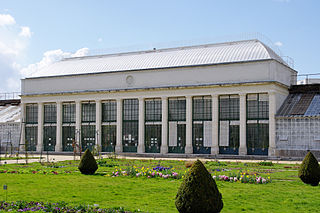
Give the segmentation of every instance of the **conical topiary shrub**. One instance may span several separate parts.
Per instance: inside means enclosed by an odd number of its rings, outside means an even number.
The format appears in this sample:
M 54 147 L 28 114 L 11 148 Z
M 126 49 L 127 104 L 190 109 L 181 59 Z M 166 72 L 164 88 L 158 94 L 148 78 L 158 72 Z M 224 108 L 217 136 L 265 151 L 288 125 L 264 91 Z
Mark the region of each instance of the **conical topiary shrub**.
M 175 203 L 176 207 L 180 213 L 210 212 L 211 213 L 220 212 L 223 206 L 222 196 L 217 187 L 215 181 L 201 162 L 202 161 L 197 160 L 192 166 L 189 171 L 186 175 L 177 193 Z
M 98 168 L 96 161 L 93 156 L 89 149 L 86 149 L 86 150 L 81 158 L 80 163 L 78 167 L 78 168 L 82 174 L 91 175 L 95 173 L 95 172 Z
M 303 161 L 300 167 L 298 176 L 303 182 L 307 184 L 311 184 L 312 186 L 316 186 L 319 184 L 320 178 L 320 171 L 319 164 L 317 160 L 311 152 L 308 152 Z

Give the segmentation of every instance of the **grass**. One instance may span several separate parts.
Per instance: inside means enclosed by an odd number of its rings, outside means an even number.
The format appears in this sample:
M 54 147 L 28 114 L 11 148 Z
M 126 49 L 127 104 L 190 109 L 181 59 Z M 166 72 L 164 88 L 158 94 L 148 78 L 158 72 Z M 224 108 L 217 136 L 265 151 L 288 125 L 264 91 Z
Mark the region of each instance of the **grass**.
M 68 161 L 57 163 L 34 163 L 26 165 L 0 165 L 0 172 L 7 171 L 7 173 L 0 173 L 0 185 L 8 185 L 8 201 L 15 201 L 20 200 L 53 202 L 64 201 L 72 205 L 83 204 L 98 204 L 102 207 L 108 208 L 121 206 L 127 209 L 135 210 L 139 209 L 146 212 L 177 212 L 174 204 L 175 196 L 182 179 L 172 179 L 137 177 L 108 177 L 117 169 L 125 170 L 131 166 L 152 168 L 158 165 L 169 167 L 173 167 L 176 172 L 184 174 L 186 170 L 184 161 L 133 160 L 117 159 L 107 159 L 101 162 L 96 174 L 92 176 L 82 175 L 78 172 L 77 167 L 78 162 Z M 244 171 L 250 174 L 256 174 L 266 177 L 271 176 L 272 183 L 264 184 L 233 183 L 217 181 L 217 185 L 223 197 L 224 207 L 222 212 L 317 212 L 320 201 L 319 192 L 319 187 L 313 187 L 303 184 L 297 176 L 298 165 L 271 164 L 218 162 L 213 161 L 204 164 L 213 175 L 227 175 L 233 172 Z M 5 191 L 1 189 L 0 194 L 0 200 L 5 200 Z M 58 173 L 58 175 L 53 174 L 52 171 Z M 37 174 L 32 174 L 35 170 Z

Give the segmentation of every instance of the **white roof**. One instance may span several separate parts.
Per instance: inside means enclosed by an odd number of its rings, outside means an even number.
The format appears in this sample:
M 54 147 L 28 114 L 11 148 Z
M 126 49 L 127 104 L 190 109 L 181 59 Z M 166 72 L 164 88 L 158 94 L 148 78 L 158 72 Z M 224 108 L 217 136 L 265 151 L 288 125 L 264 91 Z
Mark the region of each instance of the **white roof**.
M 39 77 L 63 75 L 69 75 L 106 72 L 127 71 L 166 68 L 191 66 L 221 64 L 225 63 L 244 62 L 273 59 L 276 60 L 286 65 L 280 56 L 279 56 L 267 46 L 258 40 L 246 40 L 248 41 L 243 41 L 204 45 L 184 47 L 163 49 L 147 51 L 125 53 L 94 56 L 89 56 L 65 59 L 50 65 L 34 73 L 31 77 Z
M 20 113 L 21 109 L 19 105 L 8 105 L 8 104 L 4 106 L 0 106 L 0 123 L 9 122 L 20 122 Z

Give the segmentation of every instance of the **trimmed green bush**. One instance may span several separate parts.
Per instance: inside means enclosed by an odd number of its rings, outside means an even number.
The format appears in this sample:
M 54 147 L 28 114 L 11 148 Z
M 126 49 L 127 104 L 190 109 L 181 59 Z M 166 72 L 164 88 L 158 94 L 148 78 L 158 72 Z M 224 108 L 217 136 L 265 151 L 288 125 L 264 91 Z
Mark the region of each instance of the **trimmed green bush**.
M 86 150 L 81 158 L 80 163 L 78 167 L 78 168 L 82 174 L 91 175 L 95 173 L 95 172 L 98 168 L 98 166 L 95 159 L 89 149 L 86 149 Z
M 303 161 L 300 167 L 298 175 L 301 180 L 305 183 L 307 184 L 311 184 L 312 186 L 316 186 L 319 184 L 320 178 L 320 169 L 319 164 L 317 160 L 311 152 L 308 152 Z
M 215 213 L 220 212 L 223 206 L 222 196 L 217 187 L 215 181 L 200 160 L 196 160 L 186 175 L 177 193 L 175 203 L 176 207 L 180 213 L 210 212 Z

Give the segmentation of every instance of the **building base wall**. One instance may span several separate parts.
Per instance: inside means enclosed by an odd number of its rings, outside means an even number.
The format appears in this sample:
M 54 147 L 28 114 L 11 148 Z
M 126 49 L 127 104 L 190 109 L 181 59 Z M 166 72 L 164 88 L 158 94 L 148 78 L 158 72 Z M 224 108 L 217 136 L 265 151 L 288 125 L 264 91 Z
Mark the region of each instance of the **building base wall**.
M 304 159 L 304 158 L 308 152 L 307 150 L 276 150 L 276 156 L 282 158 L 300 159 L 300 160 Z M 320 159 L 320 150 L 310 150 L 316 158 Z

